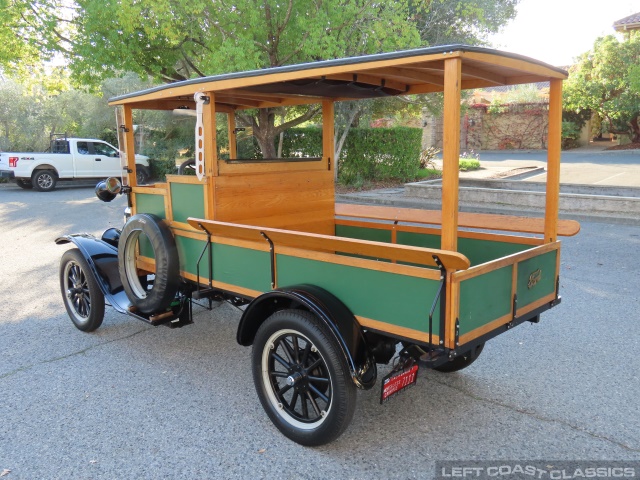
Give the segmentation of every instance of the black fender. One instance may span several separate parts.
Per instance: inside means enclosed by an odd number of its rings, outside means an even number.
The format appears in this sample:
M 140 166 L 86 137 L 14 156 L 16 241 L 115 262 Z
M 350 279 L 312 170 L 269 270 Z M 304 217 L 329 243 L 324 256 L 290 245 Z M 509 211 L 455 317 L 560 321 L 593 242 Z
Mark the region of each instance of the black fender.
M 107 229 L 101 239 L 86 233 L 65 235 L 56 239 L 55 243 L 59 245 L 73 243 L 79 250 L 87 262 L 97 283 L 109 304 L 120 313 L 129 313 L 130 302 L 127 297 L 120 279 L 118 264 L 118 251 L 117 246 L 118 234 L 116 229 Z
M 277 289 L 263 294 L 253 300 L 245 310 L 239 324 L 237 334 L 237 340 L 240 345 L 247 346 L 252 345 L 257 331 L 261 324 L 270 316 L 277 311 L 287 309 L 303 309 L 311 312 L 322 322 L 326 325 L 337 341 L 349 366 L 352 378 L 357 387 L 366 390 L 374 386 L 377 376 L 377 368 L 375 360 L 368 347 L 361 327 L 352 313 L 342 302 L 329 292 L 314 285 L 303 284 Z

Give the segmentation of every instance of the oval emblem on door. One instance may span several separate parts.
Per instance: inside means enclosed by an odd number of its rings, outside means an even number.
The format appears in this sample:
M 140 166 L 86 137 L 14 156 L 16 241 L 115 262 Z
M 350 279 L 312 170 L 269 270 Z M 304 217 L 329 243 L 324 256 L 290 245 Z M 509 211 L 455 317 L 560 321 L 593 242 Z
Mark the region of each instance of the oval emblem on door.
M 540 281 L 542 277 L 542 273 L 541 269 L 537 269 L 529 275 L 528 285 L 528 289 L 532 288 Z

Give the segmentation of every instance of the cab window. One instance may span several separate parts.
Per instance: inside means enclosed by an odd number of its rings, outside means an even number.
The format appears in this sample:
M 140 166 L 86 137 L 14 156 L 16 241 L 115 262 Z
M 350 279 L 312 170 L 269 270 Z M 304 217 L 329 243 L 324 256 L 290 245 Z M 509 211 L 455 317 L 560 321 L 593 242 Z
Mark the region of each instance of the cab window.
M 77 142 L 77 150 L 79 154 L 88 155 L 89 153 L 89 147 L 88 142 Z
M 97 142 L 93 144 L 95 152 L 98 155 L 102 155 L 110 157 L 117 157 L 118 155 L 116 149 L 104 143 L 97 143 Z

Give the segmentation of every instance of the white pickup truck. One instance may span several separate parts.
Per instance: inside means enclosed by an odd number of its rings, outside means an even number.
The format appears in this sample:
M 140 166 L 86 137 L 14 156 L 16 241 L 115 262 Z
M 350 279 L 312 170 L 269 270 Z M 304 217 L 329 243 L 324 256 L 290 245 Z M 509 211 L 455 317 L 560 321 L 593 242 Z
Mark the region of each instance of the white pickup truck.
M 42 153 L 30 153 L 0 152 L 0 178 L 14 179 L 19 187 L 26 189 L 34 188 L 44 192 L 54 190 L 58 180 L 89 179 L 93 178 L 120 177 L 122 173 L 119 150 L 105 141 L 94 139 L 70 138 L 56 138 L 51 140 L 51 146 L 48 152 Z M 149 164 L 148 157 L 141 155 L 136 155 L 136 173 L 138 184 L 145 184 L 149 177 Z

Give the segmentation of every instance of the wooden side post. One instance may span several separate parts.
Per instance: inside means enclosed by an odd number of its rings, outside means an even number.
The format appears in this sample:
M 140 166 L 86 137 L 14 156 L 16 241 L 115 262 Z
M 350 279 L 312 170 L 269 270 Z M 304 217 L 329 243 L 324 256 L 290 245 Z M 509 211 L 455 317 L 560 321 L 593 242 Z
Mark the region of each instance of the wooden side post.
M 322 101 L 322 108 L 323 132 L 322 134 L 323 144 L 323 158 L 325 162 L 327 162 L 329 168 L 334 170 L 334 180 L 337 180 L 337 160 L 335 157 L 335 142 L 334 137 L 335 133 L 334 128 L 334 101 Z
M 235 112 L 227 113 L 228 121 L 228 127 L 229 149 L 229 153 L 230 159 L 237 159 L 237 134 L 235 130 L 236 128 L 235 116 Z
M 550 79 L 548 143 L 546 197 L 544 237 L 545 244 L 557 241 L 560 183 L 561 131 L 562 121 L 562 79 Z
M 123 105 L 123 115 L 125 130 L 124 136 L 125 138 L 125 152 L 127 156 L 127 168 L 131 174 L 128 174 L 129 185 L 133 187 L 137 186 L 136 168 L 135 161 L 135 150 L 134 131 L 132 109 L 129 105 Z
M 206 177 L 218 176 L 218 162 L 216 144 L 216 127 L 215 104 L 215 96 L 213 92 L 207 92 L 205 93 L 209 98 L 209 102 L 202 106 L 203 107 L 204 144 L 205 172 Z
M 444 73 L 444 119 L 443 142 L 443 167 L 442 190 L 442 227 L 441 250 L 457 251 L 458 209 L 459 185 L 460 122 L 461 84 L 461 70 L 462 62 L 460 57 L 456 57 L 445 60 Z

